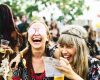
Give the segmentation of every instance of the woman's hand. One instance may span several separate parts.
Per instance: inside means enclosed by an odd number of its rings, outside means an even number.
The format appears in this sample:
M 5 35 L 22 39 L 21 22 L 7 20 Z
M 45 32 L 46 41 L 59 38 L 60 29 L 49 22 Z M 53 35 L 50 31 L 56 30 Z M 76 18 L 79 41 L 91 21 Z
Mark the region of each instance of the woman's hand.
M 20 54 L 16 54 L 18 55 L 11 61 L 9 65 L 11 66 L 9 67 L 16 69 L 17 68 L 20 61 L 20 57 L 21 59 Z
M 17 54 L 17 55 L 10 63 L 10 67 L 14 67 L 16 69 L 21 59 L 22 57 L 23 59 L 23 55 L 27 52 L 28 48 L 27 46 L 26 48 L 19 52 L 21 53 Z M 13 66 L 11 65 L 16 64 Z
M 15 52 L 11 49 L 11 47 L 4 45 L 0 45 L 0 52 L 2 53 L 11 54 Z
M 63 59 L 65 58 L 60 57 L 60 66 L 55 67 L 60 70 L 65 76 L 66 77 L 72 80 L 83 80 L 79 75 L 75 73 L 68 61 L 69 60 Z

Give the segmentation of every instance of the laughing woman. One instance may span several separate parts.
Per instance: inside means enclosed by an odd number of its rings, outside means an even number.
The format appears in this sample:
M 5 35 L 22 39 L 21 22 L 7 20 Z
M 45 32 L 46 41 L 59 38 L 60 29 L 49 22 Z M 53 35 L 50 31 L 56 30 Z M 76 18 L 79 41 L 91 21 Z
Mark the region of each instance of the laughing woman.
M 64 73 L 67 78 L 64 80 L 84 80 L 82 79 L 87 80 L 100 80 L 100 61 L 94 58 L 89 57 L 89 54 L 88 49 L 86 45 L 85 39 L 87 34 L 85 30 L 81 27 L 71 26 L 67 26 L 68 28 L 63 31 L 58 41 L 59 45 L 59 48 L 61 57 L 62 57 L 64 58 L 60 58 L 61 67 L 60 65 L 60 67 L 56 67 Z
M 42 22 L 38 21 L 36 21 L 31 24 L 29 29 L 28 30 L 28 39 L 29 45 L 28 49 L 25 50 L 25 55 L 23 55 L 24 60 L 25 58 L 24 64 L 23 66 L 20 62 L 19 65 L 18 69 L 14 71 L 14 74 L 12 78 L 14 80 L 21 80 L 19 79 L 26 80 L 43 80 L 47 79 L 45 76 L 45 72 L 43 59 L 43 55 L 46 55 L 46 50 L 45 46 L 46 48 L 46 43 L 48 39 L 47 37 L 49 33 L 48 34 L 48 29 L 46 25 Z M 49 80 L 53 80 L 53 78 L 48 78 Z

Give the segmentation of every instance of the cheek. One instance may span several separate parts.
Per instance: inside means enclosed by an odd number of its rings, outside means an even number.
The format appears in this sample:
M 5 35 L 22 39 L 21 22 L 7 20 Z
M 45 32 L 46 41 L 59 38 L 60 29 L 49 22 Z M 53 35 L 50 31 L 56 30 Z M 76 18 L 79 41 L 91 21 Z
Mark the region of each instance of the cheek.
M 73 49 L 72 52 L 73 57 L 76 53 L 76 49 Z
M 48 38 L 46 34 L 44 35 L 42 35 L 44 41 L 48 41 Z
M 28 34 L 28 41 L 31 42 L 32 41 L 31 37 L 33 36 Z

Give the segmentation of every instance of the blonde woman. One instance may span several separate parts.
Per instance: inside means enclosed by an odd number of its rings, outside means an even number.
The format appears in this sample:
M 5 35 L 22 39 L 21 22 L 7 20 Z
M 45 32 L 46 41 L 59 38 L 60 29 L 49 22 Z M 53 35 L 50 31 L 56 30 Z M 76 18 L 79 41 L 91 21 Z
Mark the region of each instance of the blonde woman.
M 99 80 L 100 78 L 100 61 L 98 61 L 98 60 L 94 58 L 90 58 L 88 54 L 88 52 L 89 54 L 88 49 L 86 45 L 85 39 L 87 35 L 86 31 L 81 27 L 73 26 L 67 26 L 68 28 L 63 31 L 58 41 L 59 45 L 60 56 L 64 58 L 60 58 L 60 67 L 58 67 L 56 68 L 60 70 L 65 74 L 66 78 L 67 80 L 67 78 L 71 80 L 84 80 L 82 79 L 87 80 Z M 57 54 L 58 56 L 58 53 Z

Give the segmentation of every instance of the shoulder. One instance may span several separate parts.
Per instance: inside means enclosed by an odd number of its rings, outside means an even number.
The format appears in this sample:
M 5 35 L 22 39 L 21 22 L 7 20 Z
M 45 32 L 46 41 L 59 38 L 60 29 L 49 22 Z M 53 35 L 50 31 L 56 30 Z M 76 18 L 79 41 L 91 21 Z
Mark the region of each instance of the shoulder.
M 96 65 L 94 66 L 99 65 L 100 67 L 100 60 L 97 59 L 92 57 L 90 57 L 88 58 L 89 62 L 89 66 Z
M 89 57 L 89 75 L 88 73 L 89 77 L 89 80 L 92 80 L 90 79 L 94 80 L 98 80 L 100 77 L 100 61 L 99 60 L 95 58 Z

